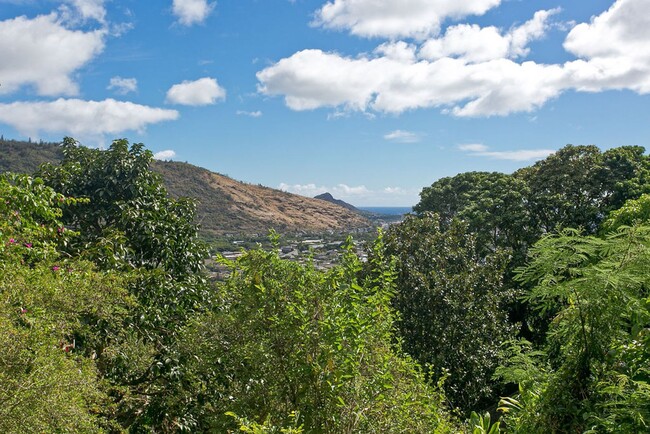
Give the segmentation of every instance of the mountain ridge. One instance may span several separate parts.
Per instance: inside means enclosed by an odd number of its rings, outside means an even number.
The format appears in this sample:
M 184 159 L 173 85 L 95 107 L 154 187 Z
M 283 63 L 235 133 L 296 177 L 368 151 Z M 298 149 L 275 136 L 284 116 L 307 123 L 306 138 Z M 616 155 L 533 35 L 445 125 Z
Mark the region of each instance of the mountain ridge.
M 281 233 L 318 233 L 331 231 L 338 232 L 369 228 L 373 224 L 360 214 L 332 203 L 317 199 L 296 195 L 260 185 L 248 184 L 188 163 L 154 160 L 151 165 L 151 169 L 162 176 L 165 188 L 172 197 L 190 197 L 197 200 L 197 222 L 201 227 L 200 232 L 208 238 L 232 235 L 265 235 L 271 228 Z M 41 164 L 48 162 L 55 164 L 61 161 L 63 156 L 58 145 L 53 143 L 35 143 L 0 139 L 0 172 L 10 171 L 24 173 L 34 173 Z
M 357 213 L 361 213 L 363 212 L 354 206 L 342 200 L 334 198 L 330 192 L 326 192 L 313 197 L 316 199 L 319 199 L 327 202 L 335 204 Z

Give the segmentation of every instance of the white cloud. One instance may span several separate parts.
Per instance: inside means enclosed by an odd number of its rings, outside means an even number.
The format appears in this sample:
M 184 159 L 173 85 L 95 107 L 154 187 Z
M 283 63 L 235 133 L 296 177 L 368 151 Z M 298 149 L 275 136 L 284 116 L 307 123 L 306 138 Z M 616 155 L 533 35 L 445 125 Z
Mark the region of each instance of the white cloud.
M 489 148 L 485 145 L 481 144 L 461 144 L 463 145 L 458 145 L 458 148 L 463 151 L 466 151 L 474 153 L 486 152 Z
M 179 115 L 177 111 L 157 108 L 109 99 L 101 101 L 88 101 L 77 99 L 60 99 L 49 102 L 16 102 L 4 104 L 0 104 L 0 122 L 7 123 L 26 136 L 37 136 L 41 132 L 69 134 L 73 136 L 89 136 L 96 137 L 108 134 L 115 134 L 133 130 L 143 132 L 147 125 L 177 119 Z
M 75 22 L 79 18 L 86 20 L 90 19 L 95 20 L 101 23 L 105 23 L 106 11 L 104 6 L 105 0 L 65 0 L 66 3 L 70 4 L 74 8 L 74 12 L 69 10 L 64 4 L 60 9 L 64 20 Z
M 552 16 L 562 11 L 559 7 L 551 10 L 541 10 L 536 12 L 533 18 L 522 25 L 513 29 L 506 35 L 510 43 L 509 57 L 517 57 L 526 56 L 530 50 L 527 47 L 528 43 L 534 40 L 544 37 L 549 27 L 548 19 Z
M 403 0 L 399 1 L 389 0 L 334 0 L 328 2 L 316 12 L 316 17 L 313 24 L 327 28 L 349 30 L 352 34 L 365 37 L 385 37 L 393 39 L 403 37 L 412 37 L 421 39 L 437 34 L 443 21 L 448 18 L 456 19 L 471 15 L 481 15 L 500 4 L 502 0 Z
M 78 86 L 72 77 L 75 72 L 89 62 L 104 49 L 105 30 L 99 30 L 87 32 L 66 29 L 56 13 L 47 15 L 42 15 L 32 19 L 22 16 L 0 22 L 0 84 L 0 94 L 13 92 L 25 85 L 34 85 L 38 94 L 51 96 L 60 95 L 78 95 Z
M 477 25 L 462 24 L 454 26 L 448 27 L 443 37 L 427 40 L 421 47 L 419 54 L 422 58 L 430 60 L 435 60 L 447 57 L 457 57 L 465 59 L 470 62 L 480 62 L 507 57 L 510 45 L 508 39 L 502 35 L 499 29 L 495 27 L 486 27 L 482 28 Z
M 406 189 L 399 187 L 387 187 L 375 190 L 369 189 L 364 185 L 358 186 L 349 186 L 345 184 L 340 184 L 328 187 L 324 186 L 318 186 L 314 183 L 304 184 L 293 184 L 281 183 L 278 187 L 280 190 L 308 197 L 312 197 L 327 192 L 333 195 L 334 198 L 343 200 L 357 206 L 396 206 L 413 204 L 417 203 L 419 190 Z
M 179 23 L 183 25 L 188 26 L 201 23 L 205 20 L 215 7 L 215 3 L 210 3 L 206 0 L 173 0 L 173 4 L 172 9 L 174 14 L 178 19 Z
M 386 58 L 407 63 L 415 61 L 416 57 L 416 45 L 407 43 L 403 41 L 399 41 L 395 42 L 388 42 L 381 45 L 374 50 L 375 53 Z
M 306 110 L 324 107 L 334 107 L 360 111 L 372 110 L 391 113 L 399 113 L 409 109 L 436 107 L 451 107 L 451 113 L 460 116 L 474 116 L 503 115 L 518 111 L 530 111 L 560 93 L 564 73 L 561 66 L 537 64 L 533 62 L 517 63 L 509 59 L 499 59 L 468 65 L 464 60 L 445 57 L 431 62 L 423 60 L 407 62 L 385 57 L 344 57 L 336 53 L 327 53 L 320 50 L 303 50 L 257 73 L 259 92 L 268 95 L 284 95 L 287 106 L 295 110 Z
M 134 78 L 123 78 L 119 76 L 115 76 L 110 79 L 110 83 L 107 89 L 111 90 L 115 90 L 116 93 L 123 95 L 133 92 L 137 91 L 137 80 Z
M 176 152 L 172 150 L 164 150 L 158 152 L 153 155 L 153 158 L 157 160 L 162 160 L 166 161 L 167 160 L 171 160 L 176 156 Z
M 457 147 L 462 151 L 468 152 L 470 155 L 484 157 L 501 160 L 520 161 L 538 160 L 546 157 L 555 152 L 554 150 L 546 149 L 525 150 L 507 151 L 490 151 L 488 146 L 481 144 L 464 144 Z
M 401 41 L 382 44 L 373 53 L 353 57 L 314 49 L 300 51 L 258 72 L 258 91 L 266 95 L 282 95 L 288 107 L 294 110 L 308 110 L 330 106 L 337 113 L 354 111 L 395 113 L 422 108 L 436 108 L 456 116 L 481 116 L 504 115 L 535 110 L 567 90 L 598 92 L 610 89 L 629 89 L 643 94 L 650 93 L 650 13 L 650 0 L 617 0 L 610 9 L 586 23 L 576 25 L 566 37 L 564 48 L 579 58 L 562 64 L 546 64 L 516 59 L 528 54 L 530 41 L 543 37 L 549 27 L 549 17 L 559 10 L 538 11 L 531 20 L 504 33 L 493 27 L 482 28 L 469 25 L 452 25 L 442 37 L 425 41 L 419 48 Z M 402 7 L 402 3 L 364 0 L 336 0 L 325 5 L 320 13 L 330 17 L 321 24 L 333 26 L 345 17 L 355 16 L 361 20 L 351 27 L 362 26 L 374 12 L 383 12 Z M 352 13 L 354 9 L 367 10 L 370 15 Z M 408 15 L 408 6 L 416 3 L 406 2 L 404 13 Z M 467 2 L 449 2 L 463 5 Z
M 350 59 L 334 53 L 326 53 L 320 50 L 303 50 L 257 73 L 257 77 L 260 82 L 259 91 L 268 95 L 285 95 L 285 103 L 294 110 L 307 110 L 325 106 L 334 107 L 343 105 L 349 108 L 362 111 L 366 109 L 376 88 L 380 85 L 381 79 L 374 74 L 369 75 L 371 67 L 369 59 Z
M 476 25 L 462 24 L 448 27 L 445 33 L 442 37 L 427 40 L 422 46 L 419 52 L 420 57 L 430 60 L 435 60 L 446 57 L 455 57 L 464 59 L 469 62 L 483 62 L 496 59 L 521 57 L 527 55 L 530 50 L 526 47 L 531 41 L 542 38 L 546 33 L 549 27 L 549 18 L 560 11 L 559 9 L 537 11 L 533 18 L 520 26 L 512 28 L 504 34 L 497 27 L 480 27 Z
M 415 143 L 420 141 L 420 136 L 415 133 L 403 130 L 398 129 L 391 132 L 383 136 L 385 140 L 393 141 L 401 143 Z
M 319 187 L 312 183 L 308 184 L 293 184 L 281 183 L 278 187 L 278 189 L 283 191 L 292 193 L 297 194 L 308 197 L 313 197 L 320 194 L 327 192 L 329 190 L 324 186 Z
M 334 186 L 327 187 L 323 186 L 318 186 L 312 183 L 303 185 L 299 184 L 289 185 L 291 184 L 281 183 L 278 187 L 280 190 L 311 197 L 327 192 L 330 192 L 335 198 L 349 198 L 362 195 L 366 195 L 370 192 L 364 185 L 358 186 L 349 186 L 345 184 L 338 184 Z
M 235 114 L 240 115 L 247 116 L 256 118 L 259 117 L 260 117 L 264 114 L 260 111 L 247 111 L 239 110 L 235 112 L 237 113 Z
M 572 29 L 565 40 L 564 48 L 580 58 L 566 65 L 571 75 L 572 84 L 579 90 L 596 92 L 608 89 L 630 89 L 640 93 L 650 93 L 650 12 L 650 0 L 617 0 L 610 9 L 599 16 L 593 18 L 591 22 L 579 24 Z
M 194 106 L 210 105 L 226 98 L 226 90 L 222 88 L 214 78 L 205 77 L 194 81 L 183 81 L 182 83 L 174 85 L 168 90 L 166 99 L 169 103 Z
M 364 185 L 358 186 L 349 186 L 345 184 L 339 184 L 332 188 L 332 190 L 334 195 L 338 195 L 342 197 L 351 197 L 355 196 L 366 195 L 370 192 Z

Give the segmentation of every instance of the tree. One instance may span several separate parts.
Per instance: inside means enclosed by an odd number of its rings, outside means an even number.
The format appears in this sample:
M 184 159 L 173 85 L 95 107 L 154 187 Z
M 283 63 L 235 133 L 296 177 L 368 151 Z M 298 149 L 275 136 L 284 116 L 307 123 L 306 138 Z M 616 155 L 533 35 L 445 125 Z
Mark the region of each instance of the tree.
M 197 240 L 197 228 L 193 220 L 195 209 L 193 200 L 183 198 L 176 200 L 169 198 L 160 177 L 149 168 L 154 155 L 140 144 L 134 144 L 130 149 L 125 139 L 117 140 L 105 151 L 78 146 L 77 142 L 67 137 L 62 144 L 64 158 L 60 165 L 45 164 L 37 175 L 43 178 L 48 185 L 66 196 L 89 199 L 85 204 L 66 208 L 63 217 L 66 224 L 81 233 L 77 246 L 79 250 L 93 250 L 101 244 L 115 241 L 122 244 L 119 251 L 113 251 L 123 265 L 132 268 L 163 269 L 174 279 L 180 280 L 200 270 L 202 262 L 206 255 L 205 247 Z M 99 253 L 95 260 L 108 261 L 107 266 L 117 265 Z
M 645 155 L 645 148 L 638 146 L 623 146 L 610 149 L 603 153 L 603 168 L 600 176 L 605 187 L 604 196 L 606 212 L 618 209 L 624 205 L 627 200 L 639 198 L 642 194 L 650 192 L 650 159 Z
M 494 397 L 495 385 L 491 378 L 499 362 L 499 345 L 513 336 L 514 330 L 507 317 L 506 306 L 513 294 L 502 286 L 502 278 L 507 256 L 502 250 L 484 256 L 478 253 L 474 236 L 467 231 L 467 224 L 454 219 L 448 225 L 447 230 L 442 230 L 440 219 L 436 214 L 424 213 L 421 217 L 409 216 L 400 224 L 391 227 L 386 234 L 384 256 L 395 258 L 397 270 L 397 293 L 393 303 L 399 314 L 398 326 L 404 349 L 431 372 L 434 381 L 444 380 L 444 389 L 451 402 L 465 411 Z
M 77 232 L 65 249 L 68 254 L 91 260 L 103 270 L 119 270 L 126 274 L 128 289 L 138 302 L 124 325 L 127 332 L 121 354 L 108 353 L 101 360 L 102 373 L 114 386 L 112 393 L 119 405 L 117 418 L 124 427 L 148 430 L 159 428 L 169 402 L 163 394 L 179 380 L 178 373 L 191 374 L 182 370 L 177 360 L 169 356 L 183 324 L 195 315 L 210 308 L 211 291 L 202 272 L 207 250 L 197 235 L 197 227 L 194 221 L 194 202 L 189 199 L 172 199 L 168 197 L 160 178 L 149 169 L 153 154 L 138 143 L 130 147 L 126 140 L 116 140 L 107 151 L 80 147 L 73 139 L 66 138 L 62 145 L 64 158 L 60 166 L 44 165 L 39 172 L 47 184 L 63 196 L 84 199 L 73 206 L 65 206 L 61 219 L 65 226 Z
M 533 243 L 538 237 L 538 230 L 533 227 L 529 211 L 527 207 L 528 187 L 524 181 L 513 176 L 495 172 L 468 172 L 447 178 L 442 178 L 421 191 L 421 201 L 414 207 L 415 213 L 433 212 L 439 215 L 442 229 L 447 230 L 454 218 L 466 222 L 469 231 L 475 234 L 478 248 L 482 254 L 488 254 L 500 248 L 510 249 L 515 258 L 515 262 L 519 263 L 525 256 L 527 246 Z
M 618 229 L 623 226 L 630 226 L 650 221 L 650 194 L 645 194 L 635 200 L 628 200 L 621 208 L 611 212 L 608 218 L 602 223 L 602 232 L 607 233 Z
M 505 372 L 519 371 L 521 393 L 513 400 L 506 401 L 505 425 L 513 427 L 511 432 L 534 433 L 559 432 L 644 432 L 650 422 L 650 388 L 648 370 L 650 359 L 650 313 L 648 307 L 648 289 L 650 282 L 647 271 L 650 266 L 650 226 L 627 226 L 610 233 L 604 238 L 582 235 L 574 229 L 566 229 L 559 233 L 542 238 L 531 251 L 531 263 L 519 270 L 519 278 L 534 284 L 526 299 L 544 315 L 553 311 L 554 317 L 547 335 L 544 357 L 535 364 L 520 355 Z M 528 367 L 527 372 L 538 372 L 535 376 L 522 375 L 522 363 Z
M 0 354 L 0 432 L 98 432 L 116 427 L 107 415 L 111 411 L 108 391 L 98 375 L 97 355 L 109 348 L 119 348 L 120 326 L 133 302 L 124 288 L 122 279 L 114 273 L 97 271 L 92 264 L 62 255 L 60 249 L 72 234 L 64 228 L 60 220 L 63 204 L 72 205 L 75 200 L 64 197 L 45 185 L 40 179 L 14 175 L 2 175 L 0 179 L 0 310 L 0 344 L 4 350 Z M 98 413 L 97 408 L 107 409 Z
M 610 211 L 619 208 L 627 199 L 635 199 L 647 189 L 648 171 L 648 160 L 644 153 L 644 148 L 635 146 L 614 148 L 603 153 L 595 146 L 579 146 L 567 145 L 552 155 L 532 166 L 516 172 L 515 176 L 525 181 L 530 189 L 529 204 L 534 223 L 547 233 L 569 227 L 582 228 L 589 234 L 593 234 Z

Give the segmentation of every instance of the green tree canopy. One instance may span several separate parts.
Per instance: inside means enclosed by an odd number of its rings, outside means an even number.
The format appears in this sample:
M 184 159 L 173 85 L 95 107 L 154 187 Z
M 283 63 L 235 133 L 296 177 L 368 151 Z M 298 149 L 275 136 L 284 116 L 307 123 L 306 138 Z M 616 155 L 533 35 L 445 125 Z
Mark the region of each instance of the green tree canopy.
M 634 200 L 629 200 L 619 209 L 612 211 L 609 216 L 608 219 L 603 222 L 602 229 L 605 232 L 613 231 L 625 225 L 630 226 L 640 223 L 646 223 L 650 221 L 650 194 L 645 194 Z
M 126 140 L 115 140 L 108 150 L 91 149 L 80 146 L 72 139 L 66 138 L 62 146 L 64 158 L 60 166 L 44 165 L 39 173 L 47 184 L 62 195 L 83 200 L 64 207 L 61 221 L 79 235 L 71 238 L 65 252 L 71 255 L 89 259 L 105 270 L 121 270 L 125 275 L 128 289 L 138 302 L 131 311 L 121 353 L 107 352 L 102 360 L 102 372 L 114 387 L 113 395 L 119 404 L 116 417 L 123 426 L 155 426 L 167 410 L 167 400 L 160 398 L 175 382 L 182 381 L 179 372 L 189 375 L 169 354 L 184 323 L 195 315 L 210 308 L 212 293 L 202 272 L 207 250 L 197 236 L 197 227 L 194 221 L 194 202 L 189 199 L 172 199 L 168 197 L 159 176 L 149 169 L 153 154 L 138 143 L 130 147 Z
M 395 258 L 397 270 L 397 293 L 393 303 L 400 315 L 398 326 L 405 350 L 424 366 L 428 366 L 436 381 L 448 376 L 443 384 L 447 395 L 456 406 L 468 411 L 480 401 L 494 397 L 494 385 L 492 375 L 499 363 L 499 345 L 514 336 L 513 326 L 509 323 L 505 307 L 513 295 L 502 286 L 502 277 L 507 257 L 502 250 L 485 256 L 478 253 L 474 236 L 467 231 L 467 224 L 452 219 L 447 230 L 442 230 L 438 215 L 425 213 L 420 217 L 410 216 L 400 224 L 390 227 L 385 236 L 385 256 Z
M 621 206 L 627 199 L 635 199 L 647 189 L 648 169 L 648 160 L 644 153 L 644 148 L 635 146 L 614 148 L 602 153 L 595 145 L 579 146 L 567 145 L 552 155 L 530 167 L 518 171 L 515 176 L 524 180 L 530 188 L 528 200 L 534 223 L 546 234 L 567 227 L 580 227 L 589 233 L 595 233 L 603 220 L 609 212 Z
M 504 372 L 519 376 L 521 392 L 515 401 L 506 400 L 506 426 L 512 427 L 509 432 L 534 433 L 563 432 L 619 432 L 628 433 L 645 432 L 650 422 L 650 379 L 648 368 L 650 361 L 650 314 L 648 299 L 650 256 L 650 226 L 629 226 L 610 233 L 604 238 L 584 236 L 572 228 L 542 238 L 531 251 L 531 263 L 518 271 L 521 279 L 535 284 L 526 297 L 544 316 L 551 311 L 554 315 L 547 337 L 544 356 L 531 363 L 531 359 L 518 355 Z
M 478 246 L 487 253 L 498 248 L 509 248 L 516 252 L 522 251 L 537 235 L 536 230 L 532 227 L 529 212 L 526 206 L 526 199 L 528 195 L 528 185 L 522 180 L 505 174 L 494 172 L 466 172 L 453 177 L 443 178 L 422 190 L 420 202 L 413 208 L 416 213 L 433 212 L 440 216 L 441 228 L 446 229 L 455 218 L 467 222 L 469 231 L 476 233 Z
M 133 268 L 162 269 L 173 279 L 179 280 L 200 270 L 202 262 L 207 253 L 203 245 L 198 241 L 196 225 L 193 221 L 195 209 L 193 200 L 183 198 L 176 200 L 169 198 L 159 175 L 149 169 L 153 156 L 141 143 L 130 146 L 125 139 L 115 140 L 107 151 L 80 146 L 72 138 L 65 138 L 62 146 L 64 158 L 60 165 L 45 164 L 37 175 L 56 191 L 66 196 L 89 199 L 85 204 L 65 208 L 63 218 L 65 224 L 81 233 L 76 246 L 79 251 L 90 251 L 96 254 L 94 259 L 111 267 L 120 264 Z

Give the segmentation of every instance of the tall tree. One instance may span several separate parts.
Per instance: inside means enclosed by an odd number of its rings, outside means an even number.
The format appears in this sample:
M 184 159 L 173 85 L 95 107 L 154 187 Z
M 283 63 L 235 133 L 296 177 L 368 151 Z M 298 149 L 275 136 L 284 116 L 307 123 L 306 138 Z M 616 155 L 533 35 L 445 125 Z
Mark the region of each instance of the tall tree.
M 546 233 L 569 227 L 581 227 L 588 233 L 593 234 L 610 211 L 619 208 L 627 199 L 636 199 L 648 189 L 648 159 L 644 154 L 644 148 L 636 146 L 614 148 L 602 153 L 595 145 L 579 146 L 567 145 L 552 155 L 532 166 L 516 172 L 515 176 L 522 179 L 528 184 L 530 191 L 528 200 L 534 223 Z
M 60 165 L 45 164 L 37 174 L 49 185 L 57 191 L 67 196 L 89 199 L 86 203 L 64 208 L 63 220 L 66 224 L 80 232 L 76 248 L 99 253 L 95 260 L 106 261 L 109 266 L 117 265 L 111 260 L 119 258 L 122 265 L 133 268 L 162 269 L 174 279 L 181 279 L 200 270 L 207 251 L 197 237 L 197 226 L 193 221 L 195 209 L 193 200 L 183 198 L 176 200 L 169 198 L 159 175 L 149 169 L 154 155 L 141 144 L 130 145 L 126 139 L 115 140 L 107 151 L 79 146 L 75 139 L 65 138 L 62 145 L 64 158 Z M 112 245 L 120 249 L 112 252 L 114 258 L 101 254 Z
M 502 286 L 502 277 L 507 257 L 502 250 L 486 255 L 478 253 L 474 236 L 467 231 L 467 224 L 452 219 L 446 230 L 442 230 L 439 216 L 426 212 L 421 217 L 410 216 L 400 224 L 391 227 L 385 235 L 385 256 L 396 258 L 397 276 L 397 293 L 393 303 L 400 314 L 398 326 L 405 350 L 424 366 L 428 366 L 435 380 L 445 379 L 444 388 L 451 401 L 466 411 L 484 400 L 493 398 L 495 384 L 491 377 L 499 363 L 499 345 L 514 335 L 513 326 L 509 323 L 505 306 L 513 294 Z
M 121 270 L 128 273 L 128 289 L 138 302 L 125 325 L 129 331 L 130 355 L 113 356 L 106 354 L 102 361 L 102 371 L 115 387 L 113 394 L 119 405 L 117 417 L 122 425 L 134 429 L 154 429 L 162 424 L 169 402 L 164 396 L 175 382 L 183 381 L 178 374 L 192 375 L 180 367 L 179 361 L 170 356 L 182 325 L 193 316 L 209 308 L 212 295 L 202 270 L 207 251 L 197 236 L 197 227 L 194 221 L 194 201 L 187 199 L 174 200 L 168 197 L 160 178 L 148 168 L 154 156 L 139 143 L 129 147 L 127 140 L 116 140 L 106 151 L 81 147 L 72 139 L 66 138 L 62 145 L 64 158 L 60 166 L 44 165 L 38 174 L 54 189 L 65 196 L 80 199 L 76 204 L 64 207 L 62 220 L 66 227 L 78 231 L 78 236 L 70 239 L 66 252 L 91 260 L 103 269 Z
M 528 186 L 523 180 L 505 174 L 494 172 L 466 172 L 453 177 L 443 178 L 422 190 L 420 202 L 413 208 L 416 213 L 433 212 L 439 215 L 442 230 L 448 228 L 454 218 L 467 222 L 469 232 L 476 234 L 476 241 L 481 251 L 485 253 L 492 252 L 499 248 L 509 248 L 516 254 L 523 255 L 527 245 L 536 239 L 537 233 L 532 224 L 527 206 Z

